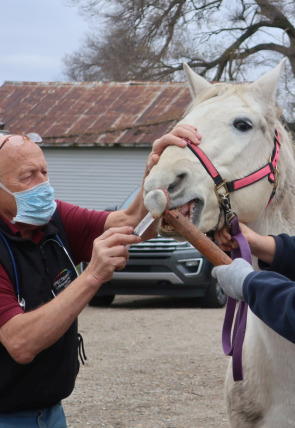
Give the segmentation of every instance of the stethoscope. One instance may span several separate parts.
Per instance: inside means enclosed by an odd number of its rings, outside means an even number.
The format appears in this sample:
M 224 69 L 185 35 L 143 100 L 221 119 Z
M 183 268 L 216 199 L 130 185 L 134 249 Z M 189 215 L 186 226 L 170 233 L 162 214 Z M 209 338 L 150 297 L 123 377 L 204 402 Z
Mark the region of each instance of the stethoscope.
M 21 308 L 25 311 L 26 304 L 25 299 L 21 297 L 20 292 L 20 288 L 18 272 L 13 253 L 8 242 L 6 238 L 2 232 L 0 232 L 0 234 L 5 244 L 10 255 L 11 260 L 13 268 L 15 278 L 16 292 L 17 299 L 19 304 Z M 45 242 L 52 241 L 56 242 L 64 251 L 71 263 L 77 276 L 79 275 L 75 265 L 74 264 L 68 252 L 59 236 L 57 234 L 55 235 L 56 239 L 50 239 Z M 54 297 L 56 297 L 56 296 L 55 292 L 51 289 L 51 291 Z

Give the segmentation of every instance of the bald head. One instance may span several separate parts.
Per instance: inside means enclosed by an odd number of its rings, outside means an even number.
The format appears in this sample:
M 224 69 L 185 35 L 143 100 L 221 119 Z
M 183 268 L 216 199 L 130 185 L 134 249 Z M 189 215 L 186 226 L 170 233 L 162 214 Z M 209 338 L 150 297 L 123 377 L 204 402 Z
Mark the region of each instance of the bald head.
M 45 173 L 47 174 L 47 165 L 42 151 L 40 147 L 29 139 L 21 135 L 0 135 L 0 182 L 8 186 L 12 184 L 14 188 L 9 190 L 16 191 L 25 190 L 21 189 L 16 190 L 17 182 L 21 185 L 29 182 L 29 176 L 38 172 L 40 176 Z
M 16 134 L 0 135 L 0 149 L 5 143 L 9 141 L 11 144 L 16 145 L 21 145 L 26 140 L 30 140 L 36 143 L 38 143 L 42 142 L 42 139 L 39 134 L 35 133 L 28 133 L 30 134 L 25 134 L 19 135 L 21 134 Z

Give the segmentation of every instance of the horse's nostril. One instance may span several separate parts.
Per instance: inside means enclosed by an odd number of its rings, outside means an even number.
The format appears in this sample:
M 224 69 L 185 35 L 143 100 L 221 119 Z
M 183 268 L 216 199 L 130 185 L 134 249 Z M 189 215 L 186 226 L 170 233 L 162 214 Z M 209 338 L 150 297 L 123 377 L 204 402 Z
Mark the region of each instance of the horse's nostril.
M 176 176 L 177 181 L 179 181 L 179 182 L 184 180 L 187 174 L 185 173 L 181 173 Z
M 186 174 L 185 173 L 181 173 L 177 175 L 174 182 L 169 185 L 167 190 L 168 190 L 169 193 L 174 191 L 177 190 L 177 189 L 180 184 L 184 179 L 186 176 Z

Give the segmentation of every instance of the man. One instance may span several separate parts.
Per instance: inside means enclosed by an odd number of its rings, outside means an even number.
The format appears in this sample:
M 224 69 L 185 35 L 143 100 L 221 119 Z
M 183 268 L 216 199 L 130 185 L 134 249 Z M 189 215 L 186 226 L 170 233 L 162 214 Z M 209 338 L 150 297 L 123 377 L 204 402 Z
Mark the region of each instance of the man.
M 40 427 L 61 428 L 67 426 L 60 401 L 72 392 L 78 370 L 78 350 L 77 317 L 102 284 L 110 279 L 115 269 L 123 269 L 128 259 L 127 246 L 141 241 L 133 232 L 134 228 L 146 213 L 141 190 L 128 209 L 111 213 L 91 211 L 59 201 L 54 201 L 54 192 L 48 181 L 47 166 L 42 150 L 25 135 L 0 136 L 0 368 L 0 428 L 17 427 Z M 195 128 L 185 125 L 174 128 L 170 133 L 155 141 L 146 166 L 145 177 L 168 144 L 173 144 L 183 147 L 187 144 L 182 138 L 187 138 L 198 144 L 199 136 Z M 88 267 L 79 277 L 74 267 L 82 261 L 89 261 Z M 155 234 L 151 231 L 143 238 L 149 238 Z

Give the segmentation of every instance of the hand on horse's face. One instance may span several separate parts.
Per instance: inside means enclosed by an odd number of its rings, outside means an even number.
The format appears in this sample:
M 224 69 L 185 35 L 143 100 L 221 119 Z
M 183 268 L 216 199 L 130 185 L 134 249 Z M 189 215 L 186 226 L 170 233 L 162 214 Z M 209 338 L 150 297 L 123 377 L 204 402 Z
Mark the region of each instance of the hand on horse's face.
M 193 126 L 186 124 L 181 124 L 173 128 L 171 132 L 154 141 L 151 152 L 148 158 L 146 166 L 146 174 L 147 176 L 154 165 L 158 163 L 160 156 L 167 146 L 171 145 L 175 145 L 184 148 L 187 144 L 184 138 L 189 139 L 194 145 L 199 145 L 201 141 L 201 135 L 197 132 L 197 128 Z

